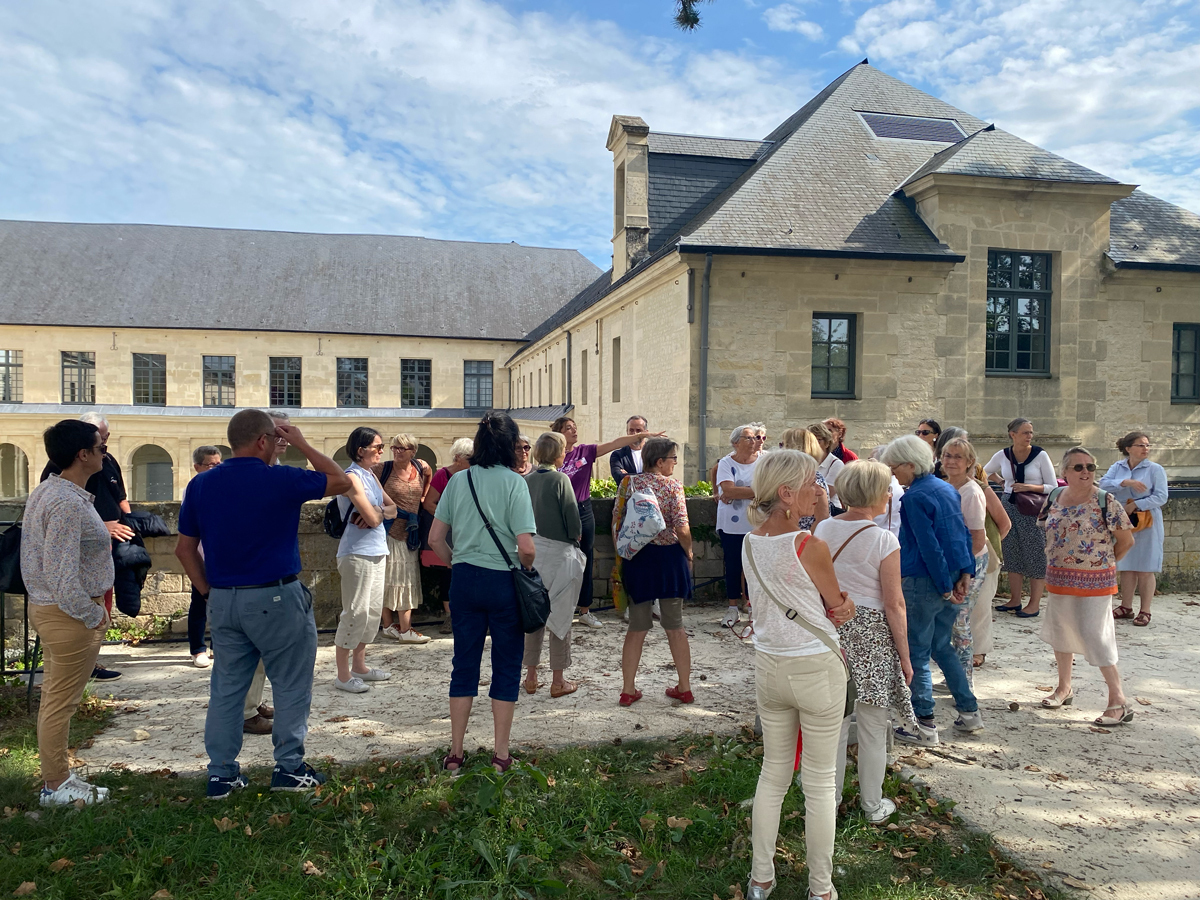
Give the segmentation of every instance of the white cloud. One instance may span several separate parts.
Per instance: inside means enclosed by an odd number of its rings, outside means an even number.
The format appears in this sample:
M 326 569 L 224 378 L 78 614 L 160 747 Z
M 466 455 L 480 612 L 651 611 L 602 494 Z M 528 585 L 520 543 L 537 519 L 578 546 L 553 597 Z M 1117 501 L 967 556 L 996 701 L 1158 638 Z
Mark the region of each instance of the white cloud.
M 169 0 L 119 0 L 102 8 L 80 1 L 0 11 L 0 177 L 6 186 L 0 217 L 155 222 L 316 231 L 374 231 L 579 247 L 601 263 L 610 249 L 611 162 L 604 143 L 612 113 L 640 114 L 656 129 L 760 137 L 811 96 L 819 80 L 769 59 L 630 34 L 609 23 L 531 13 L 516 15 L 487 0 L 340 0 L 260 0 L 250 3 L 175 4 Z
M 895 0 L 864 10 L 840 46 L 866 52 L 874 63 L 901 77 L 929 83 L 939 96 L 1024 138 L 1109 175 L 1143 185 L 1147 190 L 1194 209 L 1200 209 L 1200 190 L 1194 174 L 1200 169 L 1200 44 L 1194 5 L 1176 0 L 952 0 Z
M 786 2 L 779 5 L 765 10 L 763 14 L 763 20 L 771 31 L 796 32 L 813 41 L 823 40 L 824 32 L 820 25 L 805 18 L 799 6 L 794 3 Z

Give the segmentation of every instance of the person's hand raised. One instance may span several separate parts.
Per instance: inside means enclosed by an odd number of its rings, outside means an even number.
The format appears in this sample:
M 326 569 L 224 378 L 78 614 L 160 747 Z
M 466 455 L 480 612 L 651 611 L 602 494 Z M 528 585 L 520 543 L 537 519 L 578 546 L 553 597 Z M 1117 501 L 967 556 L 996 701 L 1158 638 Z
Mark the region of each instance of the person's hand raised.
M 299 427 L 289 424 L 276 424 L 275 429 L 276 436 L 285 440 L 288 444 L 299 446 L 305 444 L 306 441 Z

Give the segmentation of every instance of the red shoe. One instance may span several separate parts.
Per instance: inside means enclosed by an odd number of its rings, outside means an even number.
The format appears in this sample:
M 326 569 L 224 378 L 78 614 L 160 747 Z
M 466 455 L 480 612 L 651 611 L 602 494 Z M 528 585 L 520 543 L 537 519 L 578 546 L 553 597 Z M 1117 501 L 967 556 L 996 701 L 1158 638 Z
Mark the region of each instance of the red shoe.
M 619 701 L 620 706 L 624 707 L 628 707 L 639 700 L 642 699 L 643 695 L 642 691 L 636 689 L 635 694 L 621 693 Z
M 684 692 L 679 690 L 678 685 L 667 688 L 665 692 L 668 697 L 678 700 L 683 704 L 690 704 L 694 702 L 694 694 L 690 691 Z

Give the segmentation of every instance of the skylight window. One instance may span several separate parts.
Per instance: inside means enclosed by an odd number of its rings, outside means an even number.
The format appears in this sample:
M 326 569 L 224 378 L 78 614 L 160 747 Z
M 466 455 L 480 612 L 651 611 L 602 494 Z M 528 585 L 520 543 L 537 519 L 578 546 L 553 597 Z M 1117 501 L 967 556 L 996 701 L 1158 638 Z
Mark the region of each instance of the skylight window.
M 922 141 L 952 144 L 962 140 L 966 135 L 954 120 L 867 112 L 858 113 L 865 123 L 877 137 L 884 138 Z

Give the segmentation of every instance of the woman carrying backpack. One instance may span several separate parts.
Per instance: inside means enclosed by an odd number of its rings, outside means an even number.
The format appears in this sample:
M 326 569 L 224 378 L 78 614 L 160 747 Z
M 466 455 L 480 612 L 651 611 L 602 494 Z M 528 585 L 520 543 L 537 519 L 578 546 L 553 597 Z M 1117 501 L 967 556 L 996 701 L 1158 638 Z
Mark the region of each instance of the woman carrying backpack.
M 1056 709 L 1073 703 L 1072 672 L 1074 655 L 1081 652 L 1089 664 L 1099 667 L 1108 687 L 1108 708 L 1093 723 L 1100 727 L 1128 724 L 1134 718 L 1121 685 L 1111 601 L 1117 590 L 1117 561 L 1133 547 L 1132 525 L 1118 500 L 1111 494 L 1096 487 L 1096 465 L 1094 457 L 1082 446 L 1068 450 L 1062 460 L 1062 475 L 1068 484 L 1051 492 L 1040 520 L 1046 532 L 1048 611 L 1041 630 L 1041 639 L 1053 647 L 1058 671 L 1058 686 L 1041 704 L 1044 709 Z

